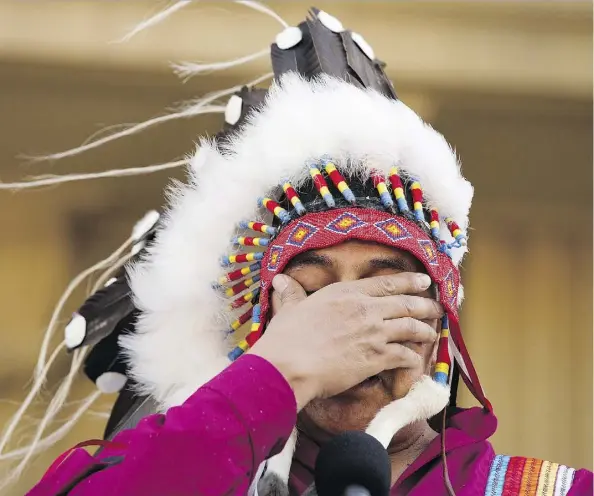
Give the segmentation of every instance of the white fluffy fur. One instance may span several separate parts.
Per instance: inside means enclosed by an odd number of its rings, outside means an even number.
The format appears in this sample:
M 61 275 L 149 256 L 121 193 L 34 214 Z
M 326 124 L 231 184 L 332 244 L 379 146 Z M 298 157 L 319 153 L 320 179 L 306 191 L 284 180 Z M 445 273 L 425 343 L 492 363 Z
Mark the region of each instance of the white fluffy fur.
M 220 154 L 210 142 L 202 141 L 199 157 L 192 161 L 189 184 L 176 186 L 171 194 L 171 204 L 165 222 L 147 259 L 131 272 L 131 284 L 137 304 L 142 313 L 137 334 L 124 339 L 123 344 L 130 356 L 132 373 L 145 392 L 150 394 L 166 408 L 180 404 L 200 386 L 228 365 L 226 355 L 230 348 L 221 331 L 233 316 L 226 314 L 225 302 L 210 286 L 220 276 L 219 256 L 230 251 L 230 239 L 239 220 L 260 218 L 255 199 L 274 189 L 283 177 L 298 183 L 308 177 L 306 164 L 325 155 L 331 157 L 342 171 L 365 176 L 374 168 L 387 172 L 394 164 L 420 180 L 427 202 L 443 216 L 453 217 L 463 229 L 467 228 L 473 187 L 462 177 L 455 154 L 444 138 L 401 102 L 392 101 L 373 91 L 364 91 L 342 81 L 325 76 L 314 82 L 307 82 L 296 75 L 288 75 L 271 88 L 265 106 L 230 144 L 226 155 Z M 460 261 L 465 249 L 455 249 L 455 263 Z M 441 237 L 452 240 L 445 226 Z
M 443 410 L 449 401 L 450 389 L 436 382 L 430 377 L 425 375 L 418 381 L 414 385 L 406 396 L 390 403 L 380 410 L 368 427 L 366 432 L 376 438 L 386 449 L 396 433 L 404 427 L 417 421 L 428 419 Z

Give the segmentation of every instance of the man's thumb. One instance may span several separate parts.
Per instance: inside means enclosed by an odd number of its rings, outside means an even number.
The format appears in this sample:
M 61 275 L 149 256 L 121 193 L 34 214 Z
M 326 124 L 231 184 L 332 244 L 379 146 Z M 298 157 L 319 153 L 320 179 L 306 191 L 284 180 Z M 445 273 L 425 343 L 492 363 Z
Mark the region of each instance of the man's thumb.
M 272 285 L 279 298 L 281 306 L 284 306 L 288 304 L 293 304 L 306 299 L 307 296 L 305 291 L 297 281 L 287 275 L 279 274 L 274 277 L 272 281 Z

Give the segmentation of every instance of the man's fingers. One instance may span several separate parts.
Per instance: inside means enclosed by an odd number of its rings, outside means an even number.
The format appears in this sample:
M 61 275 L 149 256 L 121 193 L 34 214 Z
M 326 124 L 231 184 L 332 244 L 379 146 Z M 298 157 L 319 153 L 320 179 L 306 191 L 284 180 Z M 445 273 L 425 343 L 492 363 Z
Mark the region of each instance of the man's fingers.
M 377 316 L 386 319 L 396 319 L 404 317 L 410 317 L 414 319 L 427 320 L 437 319 L 443 316 L 444 312 L 442 305 L 433 299 L 424 297 L 408 295 L 399 295 L 373 299 L 372 305 L 377 312 Z
M 428 324 L 413 318 L 408 317 L 384 321 L 382 328 L 385 336 L 388 343 L 401 342 L 407 341 L 421 343 L 434 343 L 438 336 L 437 331 Z
M 299 283 L 287 275 L 279 274 L 273 278 L 272 284 L 275 291 L 272 297 L 276 297 L 280 308 L 287 305 L 295 304 L 307 298 L 306 292 Z
M 422 292 L 431 286 L 431 280 L 428 275 L 420 273 L 400 273 L 391 275 L 373 277 L 359 280 L 349 284 L 352 288 L 364 294 L 377 297 Z
M 419 354 L 408 348 L 400 344 L 393 343 L 387 345 L 384 357 L 385 361 L 384 368 L 387 370 L 398 368 L 417 368 L 422 366 L 422 358 Z

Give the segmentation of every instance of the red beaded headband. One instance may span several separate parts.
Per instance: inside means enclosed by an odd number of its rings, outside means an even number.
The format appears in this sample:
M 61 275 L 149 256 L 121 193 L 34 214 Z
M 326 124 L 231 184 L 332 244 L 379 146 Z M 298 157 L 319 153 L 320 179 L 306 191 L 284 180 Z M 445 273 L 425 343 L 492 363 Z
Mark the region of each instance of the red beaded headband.
M 259 339 L 269 318 L 271 281 L 276 274 L 280 273 L 292 258 L 305 251 L 333 246 L 348 240 L 365 240 L 387 245 L 409 252 L 421 262 L 438 288 L 439 299 L 446 311 L 446 316 L 442 319 L 436 364 L 433 376 L 435 381 L 445 385 L 451 378 L 452 352 L 458 362 L 463 379 L 473 394 L 486 408 L 491 409 L 491 405 L 485 396 L 465 346 L 459 327 L 458 307 L 459 273 L 449 256 L 451 249 L 465 245 L 466 239 L 456 222 L 449 218 L 444 220 L 455 242 L 448 244 L 439 238 L 440 219 L 436 210 L 429 210 L 429 223 L 425 218 L 422 189 L 419 181 L 412 181 L 410 191 L 413 202 L 412 215 L 407 203 L 403 182 L 396 168 L 392 169 L 388 177 L 396 202 L 395 206 L 384 177 L 377 172 L 371 176 L 384 210 L 359 206 L 355 197 L 345 178 L 330 160 L 322 160 L 322 169 L 351 207 L 338 208 L 323 174 L 316 165 L 310 165 L 309 169 L 313 184 L 328 208 L 315 212 L 308 212 L 294 187 L 287 181 L 283 181 L 282 188 L 288 201 L 294 208 L 293 215 L 271 198 L 260 198 L 259 204 L 274 215 L 282 223 L 278 228 L 258 222 L 242 222 L 238 227 L 270 236 L 266 237 L 240 236 L 234 239 L 235 246 L 254 247 L 266 247 L 265 252 L 245 251 L 223 257 L 222 265 L 235 267 L 219 279 L 227 296 L 233 298 L 230 306 L 234 309 L 249 305 L 249 309 L 240 315 L 232 324 L 228 332 L 232 333 L 251 320 L 251 327 L 248 333 L 228 355 L 234 361 Z

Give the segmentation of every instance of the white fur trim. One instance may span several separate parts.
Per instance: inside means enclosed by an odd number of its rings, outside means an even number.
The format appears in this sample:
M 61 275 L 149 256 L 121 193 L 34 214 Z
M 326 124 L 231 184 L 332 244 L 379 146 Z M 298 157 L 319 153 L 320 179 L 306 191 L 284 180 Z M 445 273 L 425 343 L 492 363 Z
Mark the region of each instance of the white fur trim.
M 443 410 L 449 401 L 450 389 L 436 382 L 430 376 L 425 376 L 416 382 L 406 396 L 387 405 L 378 413 L 367 428 L 366 432 L 376 438 L 386 449 L 396 433 L 404 427 L 416 421 L 428 419 Z
M 445 217 L 451 217 L 466 231 L 473 187 L 462 177 L 456 157 L 444 138 L 401 102 L 390 100 L 374 91 L 366 91 L 328 76 L 309 83 L 293 73 L 272 86 L 262 111 L 252 116 L 242 131 L 226 147 L 227 154 L 222 154 L 208 140 L 201 143 L 200 157 L 192 161 L 189 184 L 175 186 L 170 195 L 170 208 L 146 259 L 131 271 L 130 280 L 136 304 L 142 313 L 137 326 L 137 334 L 121 339 L 129 356 L 132 374 L 145 393 L 149 393 L 166 408 L 180 403 L 229 364 L 226 355 L 231 348 L 221 331 L 233 317 L 226 311 L 226 302 L 210 285 L 220 276 L 219 257 L 231 250 L 230 240 L 239 221 L 260 219 L 255 199 L 276 188 L 281 178 L 287 178 L 297 184 L 310 177 L 305 164 L 328 155 L 344 173 L 367 176 L 373 167 L 387 173 L 394 164 L 420 180 L 427 203 Z M 465 249 L 453 249 L 455 263 L 460 261 Z M 452 241 L 445 224 L 442 228 L 442 238 Z
M 266 473 L 270 472 L 274 473 L 286 484 L 288 484 L 293 455 L 294 454 L 297 438 L 297 429 L 294 428 L 286 444 L 281 452 L 273 457 L 267 460 L 266 465 Z

